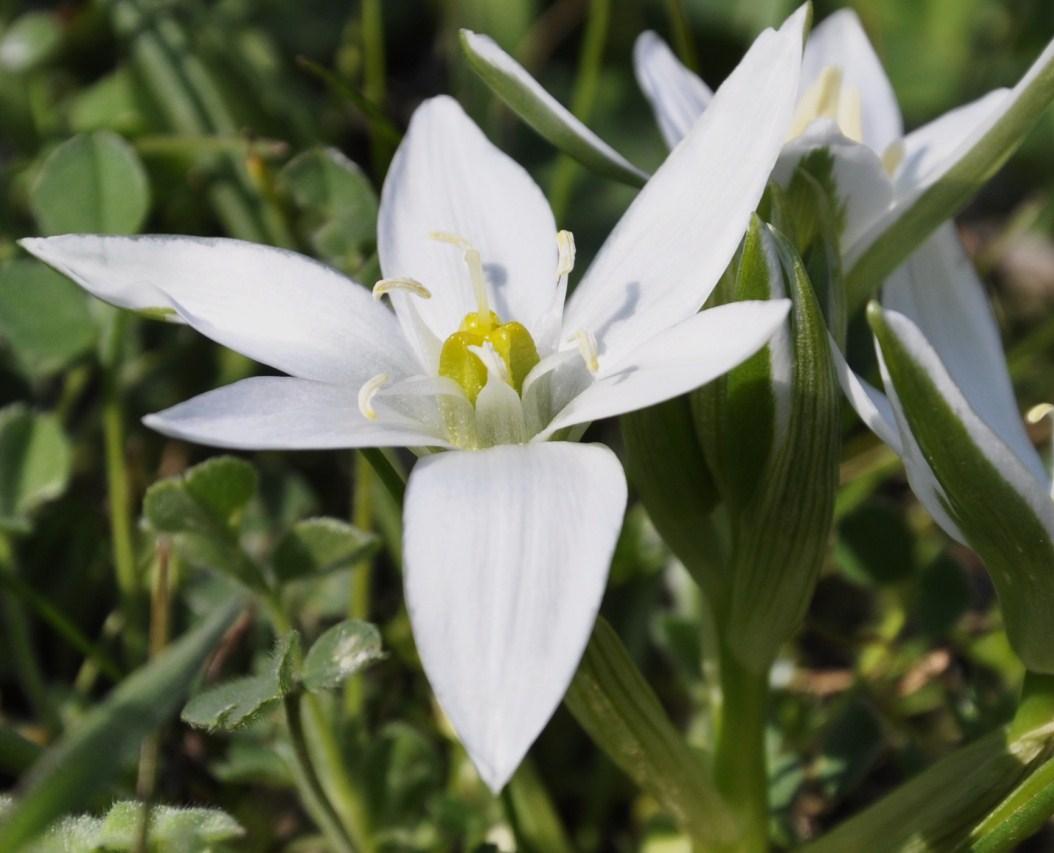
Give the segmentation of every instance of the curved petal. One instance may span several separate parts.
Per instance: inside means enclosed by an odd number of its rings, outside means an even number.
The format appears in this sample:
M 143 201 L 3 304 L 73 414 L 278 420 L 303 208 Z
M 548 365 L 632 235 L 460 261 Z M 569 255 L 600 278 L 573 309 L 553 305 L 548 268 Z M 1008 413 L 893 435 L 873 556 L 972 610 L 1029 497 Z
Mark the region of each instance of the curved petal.
M 640 34 L 635 42 L 633 54 L 634 69 L 638 84 L 650 104 L 664 139 L 671 150 L 679 143 L 712 100 L 713 92 L 700 78 L 681 63 L 663 39 L 650 30 Z
M 390 167 L 382 192 L 378 236 L 380 261 L 384 275 L 416 278 L 427 287 L 433 297 L 414 303 L 421 316 L 441 341 L 456 331 L 467 313 L 477 308 L 462 250 L 428 236 L 441 231 L 467 240 L 481 254 L 492 307 L 505 322 L 516 320 L 535 332 L 534 323 L 545 312 L 556 289 L 557 246 L 555 221 L 544 195 L 524 169 L 492 145 L 452 98 L 438 97 L 425 102 L 415 112 L 406 135 Z M 409 338 L 415 336 L 412 319 L 406 315 L 404 301 L 418 297 L 392 292 L 392 299 Z
M 804 6 L 778 33 L 768 30 L 760 35 L 738 67 L 723 84 L 698 122 L 639 194 L 599 252 L 576 291 L 570 297 L 564 319 L 564 338 L 586 330 L 598 340 L 601 366 L 619 362 L 645 341 L 694 314 L 706 300 L 737 248 L 779 153 L 792 113 L 801 55 Z
M 928 375 L 940 395 L 962 423 L 972 442 L 1002 479 L 1028 504 L 1035 516 L 1046 528 L 1050 537 L 1054 540 L 1054 507 L 1048 491 L 1049 481 L 1045 473 L 1038 479 L 1005 442 L 977 413 L 949 373 L 945 364 L 917 326 L 907 316 L 891 310 L 883 310 L 885 323 L 911 357 Z M 884 383 L 904 438 L 911 435 L 909 423 L 883 358 L 881 362 Z M 925 494 L 915 490 L 919 497 L 937 518 Z
M 898 312 L 912 320 L 940 358 L 952 379 L 980 418 L 999 435 L 1038 480 L 1045 480 L 1047 472 L 1025 429 L 1012 388 L 998 331 L 981 283 L 951 224 L 945 224 L 887 281 L 882 294 L 882 306 Z
M 913 194 L 918 188 L 933 183 L 933 179 L 950 165 L 950 159 L 965 142 L 989 127 L 994 116 L 1012 97 L 1009 89 L 997 89 L 968 104 L 953 109 L 907 135 L 903 140 L 904 152 L 894 178 L 898 201 Z
M 626 486 L 619 460 L 606 447 L 558 442 L 439 454 L 420 459 L 409 478 L 404 515 L 405 593 L 418 650 L 430 684 L 485 782 L 495 792 L 504 786 L 562 698 L 587 643 L 598 610 L 626 502 Z
M 773 172 L 773 179 L 782 185 L 788 185 L 798 164 L 806 157 L 819 149 L 826 149 L 833 156 L 832 169 L 842 221 L 841 241 L 844 246 L 853 243 L 892 204 L 893 186 L 880 157 L 869 146 L 852 141 L 844 136 L 836 123 L 829 119 L 812 122 L 805 132 L 784 146 Z
M 358 389 L 288 377 L 254 377 L 208 392 L 143 419 L 144 424 L 168 436 L 211 446 L 255 450 L 288 449 L 321 449 L 396 446 L 452 446 L 446 439 L 409 420 L 391 418 L 372 421 L 362 416 L 358 406 Z
M 870 430 L 902 458 L 909 483 L 913 491 L 940 527 L 956 541 L 965 544 L 966 539 L 945 508 L 948 500 L 923 455 L 922 451 L 907 425 L 895 396 L 891 399 L 858 376 L 849 366 L 834 340 L 830 338 L 830 346 L 838 380 L 852 407 Z
M 200 332 L 222 344 L 291 375 L 324 382 L 357 384 L 359 377 L 387 373 L 401 375 L 419 370 L 391 311 L 373 300 L 368 291 L 325 265 L 293 252 L 238 240 L 171 236 L 136 236 L 67 235 L 22 240 L 23 247 L 103 300 L 127 309 L 175 311 Z
M 485 83 L 544 138 L 553 143 L 557 148 L 595 171 L 636 187 L 642 186 L 648 176 L 607 144 L 553 97 L 517 62 L 489 37 L 462 28 L 460 32 L 463 50 L 470 64 Z
M 863 129 L 863 142 L 880 155 L 903 134 L 903 123 L 898 104 L 890 82 L 855 12 L 851 9 L 843 9 L 831 15 L 815 27 L 807 39 L 802 63 L 801 88 L 802 92 L 818 79 L 825 67 L 832 66 L 842 69 L 844 85 L 856 88 L 860 95 Z
M 663 332 L 612 367 L 601 369 L 595 382 L 576 397 L 556 416 L 539 438 L 543 438 L 559 429 L 643 408 L 695 389 L 731 369 L 759 350 L 774 334 L 786 317 L 790 307 L 790 301 L 782 299 L 765 302 L 738 302 L 706 310 Z

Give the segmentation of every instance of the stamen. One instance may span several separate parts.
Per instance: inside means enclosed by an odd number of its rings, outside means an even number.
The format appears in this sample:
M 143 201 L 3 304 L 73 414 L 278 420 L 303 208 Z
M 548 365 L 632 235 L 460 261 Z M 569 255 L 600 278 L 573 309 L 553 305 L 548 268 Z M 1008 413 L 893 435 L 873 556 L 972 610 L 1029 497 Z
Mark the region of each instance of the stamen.
M 481 334 L 486 335 L 492 329 L 491 312 L 487 295 L 485 278 L 480 253 L 470 242 L 463 238 L 450 233 L 437 231 L 429 234 L 430 238 L 451 244 L 463 250 L 463 257 L 469 269 L 470 280 L 477 305 L 478 325 Z
M 1054 406 L 1049 403 L 1041 403 L 1031 408 L 1026 414 L 1026 419 L 1029 423 L 1034 424 L 1045 418 L 1050 418 L 1054 423 Z M 1051 436 L 1052 454 L 1051 465 L 1054 466 L 1054 433 L 1053 431 Z M 1049 492 L 1053 500 L 1054 498 L 1054 472 L 1052 472 L 1052 479 Z
M 898 139 L 890 143 L 882 155 L 882 162 L 888 175 L 892 177 L 903 161 L 905 154 L 905 146 L 903 140 Z
M 358 407 L 363 416 L 370 420 L 377 420 L 378 415 L 372 404 L 373 399 L 381 388 L 390 380 L 388 374 L 379 374 L 366 382 L 360 389 L 358 395 Z
M 372 293 L 374 300 L 379 300 L 386 294 L 393 292 L 407 292 L 424 299 L 430 299 L 432 294 L 425 286 L 415 279 L 407 277 L 393 277 L 380 280 L 373 287 Z
M 861 97 L 859 88 L 847 85 L 842 87 L 838 103 L 836 120 L 844 135 L 851 140 L 863 144 L 863 121 Z
M 595 373 L 599 370 L 598 355 L 598 347 L 596 339 L 594 335 L 588 331 L 580 330 L 574 334 L 572 339 L 577 343 L 581 356 L 587 367 L 590 373 Z
M 557 233 L 558 259 L 558 264 L 556 274 L 558 279 L 569 274 L 573 270 L 576 253 L 576 248 L 573 235 L 570 231 L 562 230 Z

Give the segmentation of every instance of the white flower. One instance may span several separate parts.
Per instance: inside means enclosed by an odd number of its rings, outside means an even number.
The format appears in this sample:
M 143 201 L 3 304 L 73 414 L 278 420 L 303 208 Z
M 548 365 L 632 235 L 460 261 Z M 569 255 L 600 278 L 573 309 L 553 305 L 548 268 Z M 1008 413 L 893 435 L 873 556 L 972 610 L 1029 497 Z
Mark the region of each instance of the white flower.
M 433 449 L 417 462 L 408 483 L 404 515 L 405 592 L 416 641 L 428 679 L 484 779 L 494 791 L 504 785 L 564 694 L 592 629 L 625 507 L 626 487 L 619 462 L 607 447 L 569 443 L 589 422 L 656 403 L 704 384 L 760 349 L 785 318 L 788 302 L 740 303 L 698 313 L 737 248 L 781 146 L 793 109 L 802 40 L 800 17 L 796 28 L 765 32 L 719 92 L 703 120 L 634 201 L 565 305 L 566 277 L 573 263 L 573 242 L 558 231 L 543 195 L 524 170 L 492 146 L 452 99 L 437 97 L 418 109 L 387 177 L 381 199 L 379 251 L 384 278 L 371 293 L 316 261 L 289 252 L 232 240 L 173 237 L 66 236 L 22 241 L 28 250 L 100 297 L 121 307 L 172 314 L 225 345 L 290 375 L 246 379 L 145 418 L 146 424 L 168 435 L 217 446 L 257 449 L 398 446 Z
M 993 139 L 1002 123 L 1034 121 L 1034 117 L 1017 117 L 1035 88 L 1048 87 L 1054 61 L 1053 41 L 1013 89 L 997 89 L 970 104 L 954 109 L 905 136 L 901 114 L 890 83 L 853 9 L 843 9 L 826 18 L 810 33 L 804 51 L 795 118 L 789 131 L 787 145 L 773 176 L 784 183 L 803 155 L 820 147 L 832 151 L 839 199 L 845 206 L 846 220 L 841 238 L 846 269 L 854 265 L 886 230 L 908 213 L 916 202 L 950 173 L 989 146 L 1005 146 L 1006 140 Z M 635 68 L 640 86 L 651 103 L 662 133 L 672 148 L 709 104 L 710 88 L 678 61 L 664 42 L 653 33 L 643 33 L 635 46 Z

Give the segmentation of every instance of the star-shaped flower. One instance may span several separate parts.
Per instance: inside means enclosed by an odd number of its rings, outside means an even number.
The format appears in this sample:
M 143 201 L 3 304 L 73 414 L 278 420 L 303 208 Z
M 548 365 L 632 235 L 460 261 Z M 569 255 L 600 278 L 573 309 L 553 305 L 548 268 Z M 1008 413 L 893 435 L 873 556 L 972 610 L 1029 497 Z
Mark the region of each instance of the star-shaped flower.
M 785 319 L 788 302 L 740 303 L 698 313 L 735 252 L 778 154 L 792 114 L 801 54 L 802 16 L 779 32 L 765 32 L 714 98 L 706 116 L 636 198 L 565 305 L 565 292 L 575 253 L 570 235 L 558 232 L 545 197 L 524 170 L 494 147 L 449 97 L 432 98 L 417 110 L 385 182 L 380 209 L 379 252 L 384 279 L 370 292 L 320 263 L 287 251 L 224 239 L 74 235 L 22 241 L 28 250 L 111 304 L 178 318 L 217 341 L 289 375 L 248 378 L 145 418 L 146 424 L 170 436 L 217 446 L 254 449 L 407 446 L 421 452 L 408 482 L 404 518 L 405 592 L 414 634 L 428 680 L 488 786 L 503 787 L 564 694 L 593 627 L 626 502 L 625 478 L 616 456 L 604 446 L 573 443 L 589 422 L 659 402 L 704 384 L 757 351 Z

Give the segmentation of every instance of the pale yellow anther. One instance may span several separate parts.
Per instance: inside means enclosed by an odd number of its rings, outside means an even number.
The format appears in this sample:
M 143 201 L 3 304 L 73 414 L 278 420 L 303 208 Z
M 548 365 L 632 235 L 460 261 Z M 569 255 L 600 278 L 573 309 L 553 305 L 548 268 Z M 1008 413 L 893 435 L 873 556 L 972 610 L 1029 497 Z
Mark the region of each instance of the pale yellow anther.
M 556 274 L 558 279 L 569 274 L 572 270 L 575 262 L 576 250 L 573 234 L 569 231 L 565 230 L 560 230 L 557 235 L 558 257 L 558 264 Z
M 468 267 L 471 285 L 477 304 L 478 323 L 479 331 L 485 335 L 493 328 L 490 320 L 491 314 L 486 288 L 485 278 L 480 253 L 469 241 L 459 236 L 445 232 L 438 231 L 429 233 L 430 238 L 456 246 L 462 250 L 464 259 Z
M 812 122 L 819 119 L 830 119 L 835 121 L 844 136 L 858 142 L 863 142 L 863 118 L 860 92 L 856 87 L 845 85 L 842 69 L 833 66 L 826 66 L 819 76 L 804 92 L 792 119 L 786 138 L 790 140 L 802 135 Z
M 362 385 L 358 393 L 358 407 L 363 416 L 370 420 L 376 420 L 378 415 L 372 404 L 374 398 L 382 386 L 389 382 L 389 377 L 386 373 L 375 376 Z
M 887 174 L 892 177 L 903 161 L 905 154 L 905 146 L 902 139 L 898 139 L 891 142 L 882 155 L 882 162 Z
M 844 135 L 851 140 L 858 142 L 863 142 L 863 119 L 861 97 L 859 90 L 855 87 L 843 85 L 839 96 L 836 115 L 836 120 Z
M 580 330 L 574 334 L 573 338 L 568 340 L 573 340 L 578 344 L 579 351 L 588 370 L 592 373 L 596 373 L 599 369 L 598 354 L 598 347 L 596 339 L 594 335 L 588 331 L 584 330 Z
M 1034 406 L 1026 413 L 1026 420 L 1031 424 L 1035 424 L 1048 417 L 1054 419 L 1054 405 L 1047 403 L 1042 403 Z
M 386 294 L 393 292 L 406 292 L 423 299 L 429 299 L 433 296 L 425 286 L 415 279 L 404 277 L 393 277 L 377 281 L 372 290 L 373 298 L 378 301 Z

